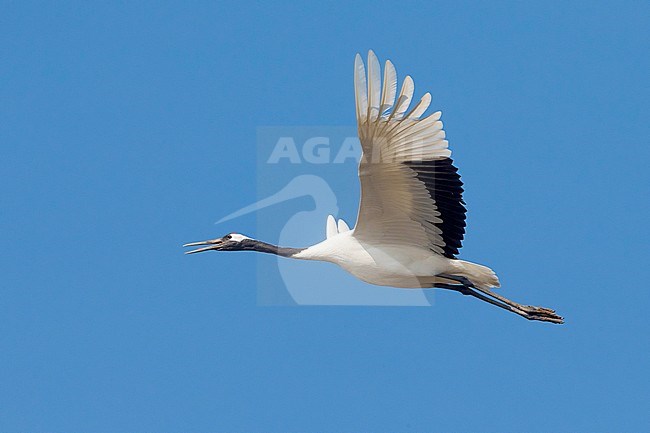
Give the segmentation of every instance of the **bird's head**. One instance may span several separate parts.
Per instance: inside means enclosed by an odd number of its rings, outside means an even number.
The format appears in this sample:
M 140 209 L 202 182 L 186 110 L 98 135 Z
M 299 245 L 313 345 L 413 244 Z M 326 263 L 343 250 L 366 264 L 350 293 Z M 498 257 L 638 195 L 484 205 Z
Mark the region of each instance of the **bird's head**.
M 185 252 L 187 254 L 192 254 L 211 250 L 220 251 L 236 251 L 248 249 L 247 247 L 252 240 L 252 239 L 244 235 L 236 233 L 230 233 L 220 238 L 210 240 L 195 242 L 185 244 L 184 247 L 201 246 L 204 247 Z

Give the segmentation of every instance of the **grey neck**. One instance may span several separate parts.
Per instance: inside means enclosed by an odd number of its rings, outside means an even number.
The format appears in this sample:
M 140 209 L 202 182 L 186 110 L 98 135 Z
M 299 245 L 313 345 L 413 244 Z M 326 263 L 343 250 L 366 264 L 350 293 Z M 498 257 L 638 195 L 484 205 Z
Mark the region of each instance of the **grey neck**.
M 299 248 L 281 247 L 260 241 L 252 239 L 247 239 L 240 244 L 242 250 L 249 250 L 272 254 L 284 257 L 291 257 L 300 252 L 306 248 Z

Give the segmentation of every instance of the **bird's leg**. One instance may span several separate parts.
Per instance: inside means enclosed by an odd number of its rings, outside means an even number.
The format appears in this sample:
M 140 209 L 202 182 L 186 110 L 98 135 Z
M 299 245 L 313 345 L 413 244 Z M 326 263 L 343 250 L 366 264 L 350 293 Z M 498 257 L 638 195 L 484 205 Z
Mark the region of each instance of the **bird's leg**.
M 522 305 L 494 293 L 489 290 L 476 287 L 471 281 L 464 277 L 442 274 L 438 276 L 462 283 L 458 285 L 437 283 L 433 286 L 458 291 L 465 295 L 470 295 L 494 305 L 522 316 L 530 320 L 536 320 L 547 321 L 555 323 L 563 323 L 563 318 L 555 313 L 555 311 L 547 308 Z
M 440 274 L 441 277 L 455 281 L 479 291 L 486 295 L 496 299 L 508 305 L 533 314 L 542 314 L 555 315 L 555 311 L 547 308 L 524 305 L 517 303 L 486 289 L 475 286 L 467 277 L 443 274 Z
M 562 323 L 561 318 L 559 322 L 556 318 L 554 318 L 544 315 L 538 315 L 532 314 L 520 309 L 495 300 L 475 291 L 471 288 L 465 285 L 459 284 L 452 284 L 436 283 L 433 288 L 441 288 L 456 291 L 464 295 L 472 296 L 496 306 L 519 315 L 529 320 L 549 321 L 556 323 Z

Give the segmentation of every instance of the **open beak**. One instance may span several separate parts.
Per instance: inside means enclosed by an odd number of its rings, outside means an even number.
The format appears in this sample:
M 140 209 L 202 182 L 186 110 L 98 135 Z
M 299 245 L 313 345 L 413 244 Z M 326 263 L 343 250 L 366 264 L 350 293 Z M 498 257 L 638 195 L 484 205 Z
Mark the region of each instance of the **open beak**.
M 222 237 L 217 239 L 209 240 L 190 243 L 184 244 L 183 247 L 201 246 L 206 245 L 205 247 L 200 248 L 185 252 L 185 254 L 192 254 L 212 250 L 219 250 L 224 243 Z

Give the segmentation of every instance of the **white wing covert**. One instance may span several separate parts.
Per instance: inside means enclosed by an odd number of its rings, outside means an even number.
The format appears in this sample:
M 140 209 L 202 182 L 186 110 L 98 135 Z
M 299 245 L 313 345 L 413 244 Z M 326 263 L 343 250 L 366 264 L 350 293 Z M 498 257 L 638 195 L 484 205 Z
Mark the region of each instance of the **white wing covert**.
M 328 215 L 326 225 L 326 238 L 329 238 L 334 236 L 338 234 L 338 230 L 336 221 L 333 215 Z
M 465 229 L 465 212 L 462 183 L 451 159 L 439 111 L 422 118 L 431 101 L 431 95 L 427 92 L 416 105 L 408 112 L 414 93 L 414 82 L 408 75 L 404 80 L 401 90 L 397 96 L 397 74 L 391 62 L 386 60 L 382 87 L 380 65 L 374 53 L 369 51 L 367 76 L 361 56 L 356 55 L 354 82 L 358 131 L 363 153 L 359 167 L 361 187 L 361 201 L 354 235 L 361 240 L 391 244 L 419 246 L 453 259 L 462 245 Z
M 342 219 L 339 219 L 338 221 L 337 230 L 338 228 L 338 233 L 344 233 L 348 231 L 350 231 L 350 229 L 346 222 Z

